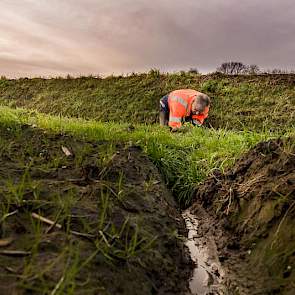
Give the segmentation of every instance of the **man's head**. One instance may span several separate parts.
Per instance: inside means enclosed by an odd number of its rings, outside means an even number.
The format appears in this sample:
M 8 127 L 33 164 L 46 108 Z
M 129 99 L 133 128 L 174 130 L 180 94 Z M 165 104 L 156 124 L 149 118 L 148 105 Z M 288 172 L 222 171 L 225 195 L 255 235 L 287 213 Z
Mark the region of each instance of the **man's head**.
M 196 115 L 200 114 L 204 112 L 206 107 L 208 107 L 210 104 L 210 99 L 207 95 L 203 94 L 199 94 L 194 100 L 192 104 L 192 114 Z

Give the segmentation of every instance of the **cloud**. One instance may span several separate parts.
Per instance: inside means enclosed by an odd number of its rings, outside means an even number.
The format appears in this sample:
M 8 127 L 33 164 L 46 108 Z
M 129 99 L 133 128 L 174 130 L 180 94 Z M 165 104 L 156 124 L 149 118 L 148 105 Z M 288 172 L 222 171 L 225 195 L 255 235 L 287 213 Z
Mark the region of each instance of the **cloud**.
M 160 0 L 156 1 L 142 0 L 107 0 L 69 0 L 65 1 L 53 0 L 1 0 L 0 5 L 0 73 L 10 76 L 19 76 L 79 74 L 101 73 L 105 74 L 147 70 L 151 68 L 159 68 L 163 70 L 176 70 L 196 67 L 203 71 L 214 70 L 219 63 L 228 60 L 238 60 L 248 63 L 256 63 L 265 68 L 295 68 L 294 52 L 295 48 L 295 2 L 291 0 L 270 0 L 266 1 L 256 0 L 241 1 L 229 0 Z

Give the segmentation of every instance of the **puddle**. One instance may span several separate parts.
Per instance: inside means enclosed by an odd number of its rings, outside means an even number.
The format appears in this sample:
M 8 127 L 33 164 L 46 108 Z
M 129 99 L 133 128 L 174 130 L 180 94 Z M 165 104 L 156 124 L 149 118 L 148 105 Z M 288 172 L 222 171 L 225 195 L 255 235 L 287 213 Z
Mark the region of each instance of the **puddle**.
M 207 236 L 203 236 L 198 226 L 198 219 L 187 210 L 182 215 L 185 221 L 188 232 L 188 239 L 185 245 L 189 248 L 191 259 L 195 262 L 196 266 L 194 270 L 193 275 L 190 281 L 190 295 L 202 295 L 217 294 L 221 295 L 226 294 L 224 286 L 222 284 L 224 276 L 224 272 L 221 267 L 217 254 L 216 246 L 213 239 Z

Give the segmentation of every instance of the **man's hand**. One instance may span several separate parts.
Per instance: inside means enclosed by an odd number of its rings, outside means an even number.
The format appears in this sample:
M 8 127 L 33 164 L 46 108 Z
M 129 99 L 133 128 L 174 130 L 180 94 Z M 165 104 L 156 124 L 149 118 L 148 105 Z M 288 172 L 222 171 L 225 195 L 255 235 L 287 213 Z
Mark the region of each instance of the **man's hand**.
M 190 131 L 193 127 L 191 124 L 188 124 L 184 125 L 179 128 L 171 128 L 170 131 L 174 133 L 185 133 Z
M 174 128 L 176 127 L 172 128 L 171 129 L 170 131 L 174 133 L 180 130 L 178 129 L 180 128 Z
M 202 125 L 198 120 L 193 120 L 193 125 L 199 127 L 203 126 Z

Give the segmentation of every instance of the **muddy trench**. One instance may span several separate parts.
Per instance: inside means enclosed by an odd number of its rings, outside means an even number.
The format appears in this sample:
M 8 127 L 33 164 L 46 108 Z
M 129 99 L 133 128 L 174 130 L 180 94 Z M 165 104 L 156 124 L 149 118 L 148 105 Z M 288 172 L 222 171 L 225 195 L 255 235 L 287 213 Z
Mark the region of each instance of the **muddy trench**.
M 206 235 L 203 234 L 200 228 L 200 222 L 201 220 L 191 213 L 190 209 L 187 209 L 182 215 L 185 221 L 188 234 L 186 245 L 189 250 L 191 258 L 195 265 L 192 276 L 189 283 L 190 294 L 195 295 L 218 294 L 222 295 L 227 293 L 224 283 L 225 277 L 225 273 L 219 260 L 215 242 L 212 236 Z
M 14 130 L 0 126 L 1 137 L 0 170 L 0 214 L 0 294 L 51 294 L 52 290 L 59 288 L 59 294 L 114 294 L 148 295 L 152 294 L 209 295 L 263 295 L 272 294 L 295 295 L 295 265 L 295 159 L 294 140 L 275 140 L 259 144 L 239 159 L 234 166 L 223 173 L 217 171 L 197 187 L 191 207 L 181 213 L 173 197 L 158 170 L 139 147 L 120 144 L 111 146 L 106 142 L 86 142 L 64 134 L 50 134 L 46 131 L 23 126 Z M 67 147 L 72 155 L 66 156 L 63 147 Z M 64 276 L 65 266 L 70 276 Z
M 288 138 L 262 142 L 241 157 L 233 166 L 223 173 L 217 171 L 197 187 L 192 206 L 182 213 L 188 232 L 186 243 L 195 267 L 189 283 L 190 291 L 192 295 L 223 294 L 259 295 L 276 294 L 291 295 L 295 294 L 295 221 L 295 151 L 294 138 Z

